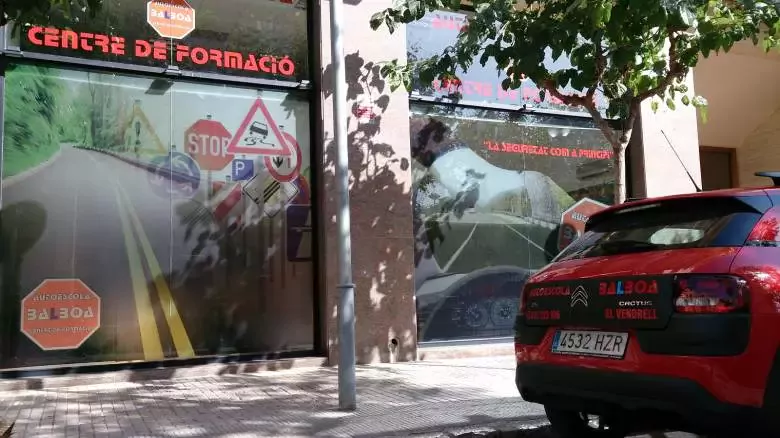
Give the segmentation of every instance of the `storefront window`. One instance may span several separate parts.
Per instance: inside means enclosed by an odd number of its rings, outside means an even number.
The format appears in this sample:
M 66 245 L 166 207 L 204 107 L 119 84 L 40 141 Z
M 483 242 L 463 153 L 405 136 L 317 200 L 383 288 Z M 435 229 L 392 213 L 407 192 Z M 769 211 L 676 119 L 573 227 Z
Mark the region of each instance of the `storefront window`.
M 416 243 L 415 278 L 419 336 L 420 342 L 512 336 L 520 291 L 529 275 L 546 264 L 575 237 L 585 216 L 611 202 L 613 190 L 611 149 L 601 134 L 587 119 L 521 114 L 494 110 L 447 107 L 428 104 L 414 104 L 411 119 L 411 136 L 413 163 L 414 226 Z
M 498 104 L 521 105 L 532 108 L 580 113 L 586 112 L 583 108 L 567 106 L 549 94 L 541 101 L 538 86 L 529 80 L 523 82 L 521 88 L 514 90 L 502 90 L 501 82 L 505 76 L 499 75 L 495 61 L 490 58 L 484 67 L 476 60 L 467 72 L 459 71 L 460 83 L 443 84 L 437 80 L 432 83 L 423 83 L 418 80 L 413 83 L 414 90 L 424 96 L 439 97 L 453 96 L 461 101 Z M 435 11 L 427 14 L 421 19 L 407 26 L 407 57 L 409 62 L 421 61 L 442 53 L 446 48 L 455 44 L 460 30 L 467 23 L 467 14 L 445 11 Z M 555 71 L 571 67 L 571 63 L 565 55 L 555 59 L 552 55 L 552 51 L 548 50 L 544 63 L 549 70 Z M 607 107 L 607 103 L 602 93 L 597 91 L 594 98 L 598 109 L 604 114 Z M 574 91 L 570 87 L 561 90 L 568 93 Z
M 426 342 L 512 337 L 519 295 L 529 275 L 545 265 L 582 232 L 588 216 L 611 203 L 613 190 L 613 162 L 611 149 L 582 108 L 570 107 L 548 95 L 542 100 L 537 85 L 526 79 L 519 90 L 502 90 L 502 75 L 492 59 L 483 66 L 476 59 L 468 71 L 458 71 L 459 81 L 425 83 L 413 76 L 411 131 L 415 248 L 415 281 L 419 341 Z M 433 11 L 407 27 L 407 56 L 410 63 L 426 60 L 456 43 L 459 32 L 468 21 L 468 13 Z M 566 55 L 555 60 L 549 50 L 544 64 L 553 71 L 571 67 Z M 594 101 L 603 114 L 608 104 L 599 92 Z M 567 87 L 563 93 L 577 93 Z
M 207 0 L 203 1 L 167 0 L 140 1 L 106 0 L 94 18 L 84 11 L 74 10 L 65 15 L 60 6 L 53 6 L 46 23 L 32 23 L 19 26 L 12 40 L 12 44 L 18 45 L 23 51 L 157 67 L 175 66 L 181 70 L 293 81 L 309 78 L 306 1 L 248 0 Z
M 207 355 L 312 350 L 314 344 L 311 242 L 309 106 L 305 99 L 295 94 L 142 77 L 26 65 L 10 65 L 6 72 L 0 256 L 0 369 L 59 364 L 197 357 Z

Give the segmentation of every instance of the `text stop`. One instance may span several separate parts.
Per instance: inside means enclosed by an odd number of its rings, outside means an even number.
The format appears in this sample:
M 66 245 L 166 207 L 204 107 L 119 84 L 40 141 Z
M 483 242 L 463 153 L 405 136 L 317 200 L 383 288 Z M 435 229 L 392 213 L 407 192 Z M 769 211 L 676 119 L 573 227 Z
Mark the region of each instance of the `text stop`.
M 198 155 L 220 157 L 228 156 L 227 147 L 230 141 L 230 137 L 221 137 L 204 134 L 189 133 L 187 141 L 187 153 L 194 155 Z

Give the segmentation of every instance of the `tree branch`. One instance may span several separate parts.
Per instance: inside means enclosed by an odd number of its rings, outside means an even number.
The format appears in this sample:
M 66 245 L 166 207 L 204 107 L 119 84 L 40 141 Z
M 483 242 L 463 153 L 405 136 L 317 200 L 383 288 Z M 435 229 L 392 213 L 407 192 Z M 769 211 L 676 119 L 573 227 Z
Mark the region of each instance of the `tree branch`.
M 580 106 L 586 109 L 593 119 L 597 126 L 614 148 L 618 147 L 620 143 L 619 138 L 606 119 L 604 119 L 596 107 L 595 103 L 591 95 L 586 94 L 585 96 L 564 94 L 559 91 L 554 80 L 548 79 L 541 84 L 551 95 L 557 98 L 567 105 L 572 106 Z
M 595 52 L 596 75 L 592 86 L 586 91 L 586 99 L 593 101 L 594 96 L 597 89 L 598 84 L 601 83 L 604 72 L 607 66 L 604 52 L 602 49 L 602 37 L 600 33 L 594 42 Z
M 630 140 L 630 135 L 627 133 L 630 133 L 634 127 L 637 118 L 641 110 L 641 106 L 638 104 L 632 103 L 630 107 L 627 119 L 619 140 L 623 144 L 627 144 Z
M 668 52 L 669 62 L 669 70 L 665 76 L 656 87 L 639 94 L 632 99 L 632 104 L 643 101 L 645 99 L 663 92 L 670 86 L 671 86 L 674 80 L 680 78 L 686 71 L 685 66 L 679 62 L 676 46 L 680 36 L 675 35 L 675 29 L 667 29 L 667 36 L 670 44 Z
M 587 107 L 587 101 L 586 96 L 574 95 L 569 95 L 561 93 L 557 88 L 557 85 L 555 81 L 551 79 L 547 79 L 542 84 L 545 89 L 553 96 L 557 98 L 567 105 L 572 106 L 580 106 Z
M 595 108 L 594 104 L 589 106 L 584 106 L 593 119 L 596 125 L 608 141 L 615 151 L 621 146 L 620 138 L 607 120 L 603 118 L 599 111 Z

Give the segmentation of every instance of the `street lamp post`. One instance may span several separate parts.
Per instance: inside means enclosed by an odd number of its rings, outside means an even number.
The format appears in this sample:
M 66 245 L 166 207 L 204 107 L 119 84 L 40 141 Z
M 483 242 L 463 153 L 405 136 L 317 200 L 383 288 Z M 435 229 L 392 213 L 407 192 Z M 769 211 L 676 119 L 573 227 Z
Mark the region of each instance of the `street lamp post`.
M 352 277 L 350 222 L 348 156 L 347 139 L 346 84 L 343 39 L 343 0 L 330 0 L 331 59 L 333 72 L 333 95 L 334 140 L 336 147 L 336 187 L 338 195 L 338 203 L 337 207 L 339 275 L 338 332 L 338 342 L 339 354 L 338 377 L 339 408 L 343 410 L 356 410 L 355 347 L 355 288 Z

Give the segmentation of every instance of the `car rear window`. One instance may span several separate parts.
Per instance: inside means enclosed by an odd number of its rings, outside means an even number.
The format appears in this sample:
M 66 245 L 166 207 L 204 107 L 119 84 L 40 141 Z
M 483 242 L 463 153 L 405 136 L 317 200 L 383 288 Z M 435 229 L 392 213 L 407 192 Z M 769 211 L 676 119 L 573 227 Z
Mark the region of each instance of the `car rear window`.
M 750 205 L 736 198 L 691 198 L 672 200 L 626 208 L 596 216 L 587 224 L 585 233 L 557 256 L 552 262 L 581 258 L 649 251 L 689 248 L 742 246 L 762 214 Z

